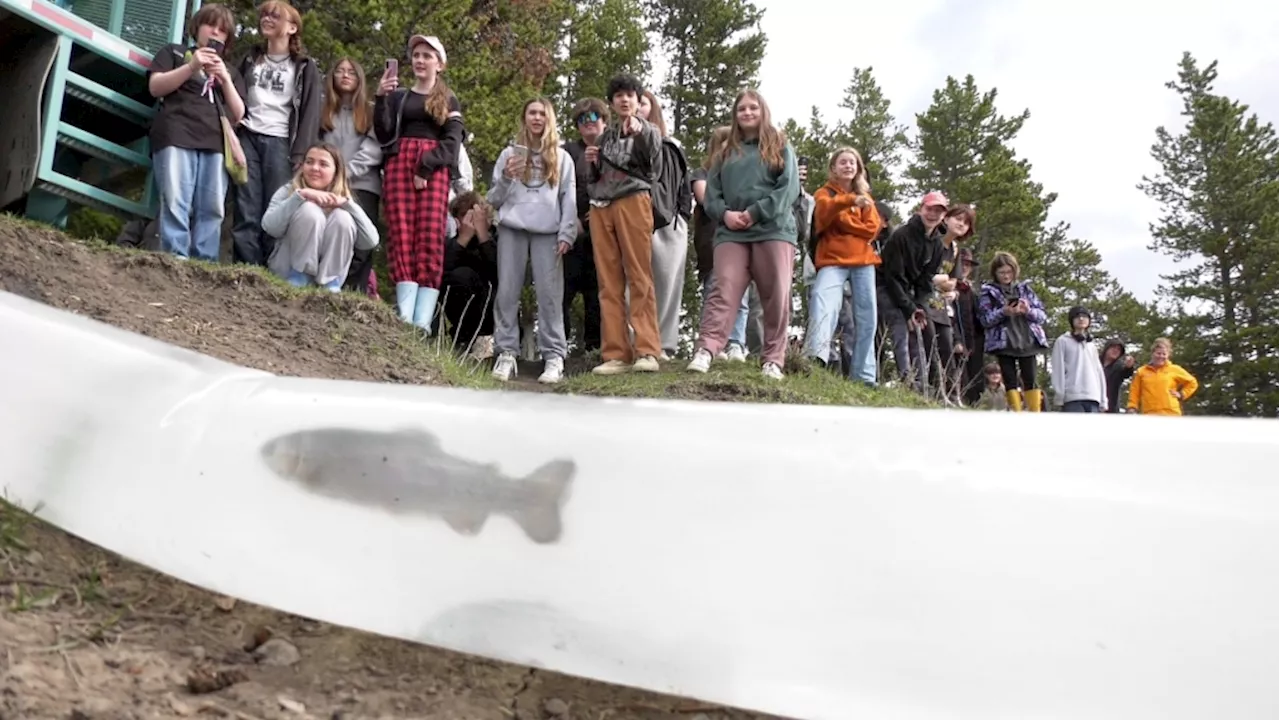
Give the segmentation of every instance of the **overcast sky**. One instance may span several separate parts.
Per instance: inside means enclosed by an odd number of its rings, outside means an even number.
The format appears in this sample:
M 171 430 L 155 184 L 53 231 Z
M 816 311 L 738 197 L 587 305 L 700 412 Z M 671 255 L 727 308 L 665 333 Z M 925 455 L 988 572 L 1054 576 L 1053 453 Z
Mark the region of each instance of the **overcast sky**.
M 1169 272 L 1173 263 L 1148 251 L 1148 223 L 1157 218 L 1157 209 L 1135 185 L 1156 169 L 1149 153 L 1156 126 L 1181 127 L 1178 97 L 1163 84 L 1175 78 L 1182 51 L 1190 50 L 1203 65 L 1219 60 L 1218 91 L 1245 102 L 1266 121 L 1276 123 L 1280 101 L 1280 4 L 1272 0 L 1218 0 L 1208 3 L 1179 0 L 1079 0 L 1050 3 L 1021 0 L 917 0 L 908 3 L 813 0 L 756 0 L 764 9 L 768 48 L 761 72 L 761 89 L 780 122 L 790 116 L 807 121 L 810 105 L 818 105 L 829 122 L 839 117 L 837 106 L 853 66 L 871 66 L 899 118 L 914 130 L 914 114 L 925 109 L 947 75 L 973 74 L 980 89 L 998 88 L 998 107 L 1006 116 L 1029 108 L 1031 115 L 1015 145 L 1018 153 L 1032 162 L 1033 178 L 1060 195 L 1049 220 L 1070 222 L 1076 236 L 1090 239 L 1103 255 L 1105 267 L 1141 299 L 1152 299 L 1161 272 Z

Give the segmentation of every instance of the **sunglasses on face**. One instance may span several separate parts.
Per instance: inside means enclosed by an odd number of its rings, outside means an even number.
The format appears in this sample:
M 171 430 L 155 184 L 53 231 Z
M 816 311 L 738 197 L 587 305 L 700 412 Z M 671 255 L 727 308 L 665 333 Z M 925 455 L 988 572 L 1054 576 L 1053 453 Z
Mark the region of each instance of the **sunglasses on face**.
M 600 120 L 600 115 L 593 111 L 580 114 L 576 119 L 576 124 L 581 125 L 595 122 Z

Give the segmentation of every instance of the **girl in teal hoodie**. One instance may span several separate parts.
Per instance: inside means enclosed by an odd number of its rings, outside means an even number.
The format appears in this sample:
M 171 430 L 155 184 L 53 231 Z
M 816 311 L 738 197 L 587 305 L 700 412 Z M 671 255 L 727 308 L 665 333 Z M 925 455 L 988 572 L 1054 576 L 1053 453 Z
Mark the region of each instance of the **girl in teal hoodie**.
M 714 291 L 708 301 L 701 325 L 697 350 L 688 370 L 706 373 L 714 356 L 725 347 L 728 332 L 748 284 L 754 280 L 761 299 L 764 326 L 763 375 L 771 379 L 782 379 L 791 307 L 791 286 L 798 231 L 792 208 L 800 192 L 795 152 L 785 137 L 772 123 L 768 105 L 756 90 L 746 90 L 736 98 L 729 139 L 712 159 L 704 202 L 705 212 L 718 223 L 713 239 Z
M 503 150 L 495 164 L 488 202 L 497 210 L 498 239 L 497 246 L 498 286 L 494 305 L 495 319 L 494 344 L 499 353 L 492 375 L 505 383 L 516 370 L 516 358 L 519 347 L 519 303 L 525 280 L 527 264 L 531 264 L 537 299 L 538 346 L 544 361 L 544 371 L 538 380 L 552 385 L 563 379 L 563 362 L 567 349 L 561 304 L 563 296 L 563 256 L 573 246 L 577 233 L 576 175 L 573 159 L 560 145 L 553 108 L 548 99 L 534 99 L 525 103 L 515 142 Z

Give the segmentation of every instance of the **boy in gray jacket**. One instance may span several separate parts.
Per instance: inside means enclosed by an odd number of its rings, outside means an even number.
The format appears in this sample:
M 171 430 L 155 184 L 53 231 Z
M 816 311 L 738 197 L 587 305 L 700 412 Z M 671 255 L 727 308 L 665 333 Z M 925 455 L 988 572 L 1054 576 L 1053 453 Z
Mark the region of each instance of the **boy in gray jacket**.
M 1090 335 L 1091 315 L 1087 309 L 1077 306 L 1070 309 L 1068 316 L 1071 330 L 1060 336 L 1054 343 L 1051 360 L 1051 378 L 1054 404 L 1064 412 L 1098 413 L 1107 411 L 1107 382 L 1099 357 Z

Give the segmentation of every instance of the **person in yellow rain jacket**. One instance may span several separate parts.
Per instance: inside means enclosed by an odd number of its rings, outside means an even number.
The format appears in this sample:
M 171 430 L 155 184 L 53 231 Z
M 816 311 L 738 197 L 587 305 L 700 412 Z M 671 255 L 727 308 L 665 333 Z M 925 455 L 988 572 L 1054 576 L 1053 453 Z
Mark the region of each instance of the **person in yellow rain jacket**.
M 1137 370 L 1131 383 L 1127 412 L 1154 415 L 1182 416 L 1182 403 L 1194 395 L 1199 386 L 1197 380 L 1185 369 L 1171 362 L 1172 344 L 1168 338 L 1159 338 L 1153 343 L 1150 362 Z

